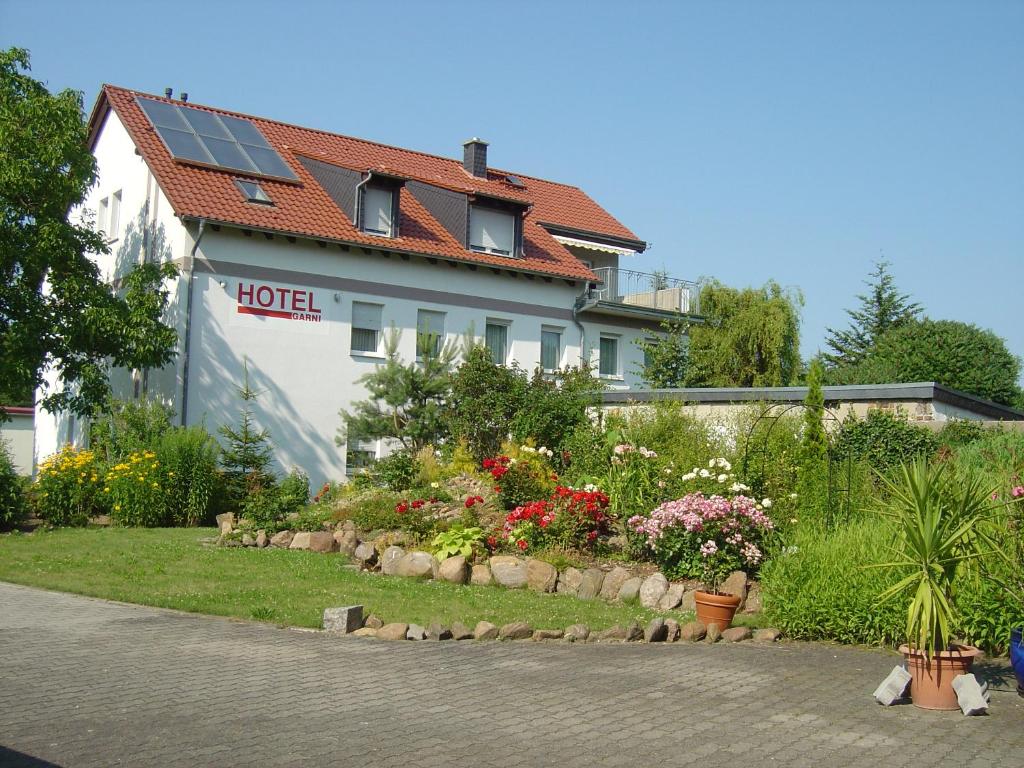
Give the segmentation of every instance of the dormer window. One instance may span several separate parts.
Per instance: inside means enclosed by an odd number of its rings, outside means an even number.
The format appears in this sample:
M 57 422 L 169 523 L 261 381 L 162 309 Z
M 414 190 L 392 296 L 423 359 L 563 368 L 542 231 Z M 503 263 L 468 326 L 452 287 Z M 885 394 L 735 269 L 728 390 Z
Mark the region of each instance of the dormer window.
M 240 191 L 247 202 L 263 205 L 273 206 L 273 202 L 258 182 L 240 179 L 235 179 L 235 184 Z
M 361 217 L 362 221 L 361 228 L 365 233 L 388 237 L 394 236 L 394 223 L 395 193 L 393 189 L 370 186 L 366 186 L 362 192 Z
M 516 229 L 516 218 L 513 214 L 479 206 L 472 206 L 470 210 L 469 237 L 470 250 L 504 256 L 511 256 L 515 255 Z

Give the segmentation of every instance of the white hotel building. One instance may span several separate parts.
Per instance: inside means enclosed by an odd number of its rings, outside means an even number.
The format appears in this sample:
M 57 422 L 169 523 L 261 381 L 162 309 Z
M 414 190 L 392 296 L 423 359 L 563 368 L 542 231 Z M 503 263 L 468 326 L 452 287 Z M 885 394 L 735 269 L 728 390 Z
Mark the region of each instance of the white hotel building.
M 281 468 L 300 467 L 316 482 L 345 477 L 347 450 L 335 444 L 340 411 L 366 395 L 357 380 L 383 358 L 383 334 L 391 325 L 402 331 L 400 349 L 403 360 L 415 357 L 417 328 L 457 341 L 469 332 L 489 346 L 496 361 L 552 369 L 589 360 L 610 389 L 638 387 L 643 353 L 634 341 L 655 335 L 662 318 L 697 311 L 695 285 L 620 268 L 620 259 L 644 250 L 645 244 L 578 188 L 487 167 L 487 143 L 474 139 L 465 143 L 463 162 L 105 85 L 91 115 L 91 142 L 100 176 L 86 203 L 110 241 L 110 255 L 97 256 L 104 278 L 115 282 L 139 262 L 172 262 L 180 267 L 168 316 L 180 335 L 175 362 L 161 370 L 113 371 L 115 395 L 160 397 L 174 408 L 182 424 L 204 424 L 211 430 L 238 417 L 236 390 L 246 365 L 259 396 L 255 417 L 271 434 Z M 68 441 L 83 442 L 82 426 L 68 416 L 37 416 L 36 461 Z M 370 443 L 347 447 L 360 460 L 384 447 Z

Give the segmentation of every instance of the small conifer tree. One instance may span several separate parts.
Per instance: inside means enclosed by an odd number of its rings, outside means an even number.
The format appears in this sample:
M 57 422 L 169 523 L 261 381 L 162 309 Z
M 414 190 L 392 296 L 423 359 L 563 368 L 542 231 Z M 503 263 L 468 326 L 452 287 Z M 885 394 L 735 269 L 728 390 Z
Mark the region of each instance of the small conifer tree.
M 253 414 L 252 405 L 258 398 L 259 393 L 251 387 L 247 364 L 244 369 L 243 385 L 236 390 L 242 403 L 237 427 L 228 424 L 222 425 L 219 429 L 227 444 L 221 454 L 220 462 L 225 471 L 225 478 L 230 498 L 239 501 L 253 495 L 272 483 L 273 479 L 268 470 L 272 455 L 269 431 L 258 430 Z

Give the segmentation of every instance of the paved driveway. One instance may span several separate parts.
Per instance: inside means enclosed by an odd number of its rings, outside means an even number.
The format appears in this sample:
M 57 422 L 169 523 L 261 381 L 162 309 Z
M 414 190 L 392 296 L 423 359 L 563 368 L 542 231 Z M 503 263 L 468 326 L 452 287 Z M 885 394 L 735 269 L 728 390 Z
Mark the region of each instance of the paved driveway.
M 814 644 L 743 645 L 579 645 L 519 643 L 393 643 L 337 637 L 101 601 L 0 583 L 0 766 L 378 766 L 595 766 L 640 765 L 917 766 L 1020 765 L 1024 748 L 1024 700 L 1016 695 L 1002 665 L 985 669 L 996 685 L 989 717 L 926 713 L 908 705 L 882 709 L 869 696 L 897 658 L 882 652 Z

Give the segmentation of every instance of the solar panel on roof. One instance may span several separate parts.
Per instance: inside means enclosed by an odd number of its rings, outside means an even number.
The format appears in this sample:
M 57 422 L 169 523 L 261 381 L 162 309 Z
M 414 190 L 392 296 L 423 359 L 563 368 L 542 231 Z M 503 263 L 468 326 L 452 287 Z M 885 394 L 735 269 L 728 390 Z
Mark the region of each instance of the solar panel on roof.
M 138 97 L 138 103 L 175 159 L 196 162 L 215 167 L 252 174 L 295 180 L 297 176 L 252 122 L 240 118 L 208 112 L 189 107 Z
M 525 188 L 525 185 L 520 178 L 514 175 L 507 174 L 505 178 L 508 183 L 515 187 L 521 188 Z

